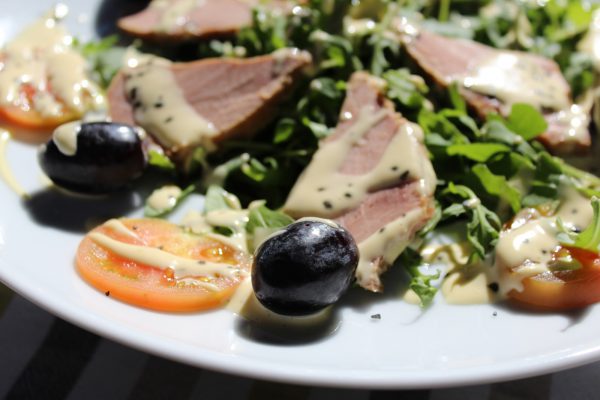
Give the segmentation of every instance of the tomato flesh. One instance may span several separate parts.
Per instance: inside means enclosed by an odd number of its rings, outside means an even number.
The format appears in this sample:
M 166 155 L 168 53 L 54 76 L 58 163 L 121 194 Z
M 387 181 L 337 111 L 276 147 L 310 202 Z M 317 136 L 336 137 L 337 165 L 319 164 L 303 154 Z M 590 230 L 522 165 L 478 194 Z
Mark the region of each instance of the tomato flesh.
M 582 267 L 575 270 L 555 271 L 526 278 L 522 281 L 523 285 L 523 291 L 512 290 L 508 295 L 513 301 L 536 308 L 551 310 L 564 310 L 580 308 L 600 302 L 600 255 L 583 249 L 568 247 L 563 248 L 570 253 L 572 257 L 580 262 Z
M 171 268 L 163 269 L 150 265 L 146 265 L 120 256 L 103 247 L 90 238 L 89 233 L 82 241 L 76 254 L 76 267 L 83 279 L 106 295 L 134 305 L 159 311 L 182 312 L 198 311 L 219 307 L 230 298 L 248 270 L 250 263 L 245 255 L 229 246 L 208 237 L 191 234 L 183 231 L 181 227 L 166 221 L 157 219 L 121 219 L 121 223 L 136 235 L 129 235 L 104 225 L 92 230 L 124 243 L 157 248 L 174 255 L 191 259 L 230 264 L 240 269 L 240 274 L 234 277 L 195 277 L 191 280 L 176 279 Z M 194 280 L 210 282 L 211 288 L 202 285 L 194 284 Z

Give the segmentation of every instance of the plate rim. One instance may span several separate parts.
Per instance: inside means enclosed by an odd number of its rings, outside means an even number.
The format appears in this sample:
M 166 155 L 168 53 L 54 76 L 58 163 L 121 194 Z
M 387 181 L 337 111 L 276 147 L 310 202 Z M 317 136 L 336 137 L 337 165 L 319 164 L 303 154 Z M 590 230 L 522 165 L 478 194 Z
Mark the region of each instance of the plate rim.
M 111 321 L 94 313 L 90 313 L 52 295 L 50 291 L 40 286 L 34 289 L 16 274 L 5 274 L 12 268 L 0 255 L 0 280 L 15 292 L 52 314 L 88 331 L 138 350 L 192 366 L 254 379 L 265 379 L 283 383 L 354 389 L 434 389 L 483 384 L 520 379 L 552 373 L 576 367 L 600 360 L 600 340 L 596 345 L 577 350 L 573 349 L 566 354 L 558 357 L 540 356 L 548 359 L 543 362 L 536 357 L 516 363 L 510 360 L 491 365 L 432 371 L 428 373 L 405 371 L 378 371 L 378 375 L 361 376 L 361 372 L 344 370 L 340 373 L 319 369 L 291 366 L 280 368 L 281 364 L 270 361 L 252 359 L 246 356 L 227 355 L 208 350 L 183 342 L 124 326 L 119 321 Z M 177 343 L 168 351 L 168 346 L 154 346 L 159 340 L 163 343 Z

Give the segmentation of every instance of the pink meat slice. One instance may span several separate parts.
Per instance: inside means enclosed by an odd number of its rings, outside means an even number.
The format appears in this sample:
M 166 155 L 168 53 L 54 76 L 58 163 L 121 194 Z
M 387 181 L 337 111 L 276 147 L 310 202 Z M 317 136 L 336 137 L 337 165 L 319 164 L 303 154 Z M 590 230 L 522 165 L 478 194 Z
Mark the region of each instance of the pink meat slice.
M 407 51 L 410 56 L 438 85 L 447 86 L 449 77 L 465 74 L 474 66 L 496 53 L 500 50 L 469 40 L 448 38 L 422 30 L 417 37 L 407 41 Z M 568 133 L 568 127 L 558 122 L 557 117 L 557 112 L 546 112 L 544 116 L 548 123 L 548 130 L 538 138 L 550 151 L 559 154 L 567 154 L 587 151 L 591 145 L 591 138 L 589 134 L 573 139 Z M 460 92 L 474 112 L 482 119 L 491 112 L 501 112 L 502 104 L 499 100 L 461 87 Z M 569 85 L 562 77 L 559 67 L 554 61 L 541 56 L 535 56 L 528 53 L 528 57 L 533 57 L 547 71 L 552 74 L 558 74 L 563 80 L 565 93 L 570 93 Z
M 228 138 L 250 137 L 267 124 L 276 114 L 277 107 L 286 96 L 293 85 L 302 74 L 303 69 L 311 63 L 311 56 L 303 51 L 287 49 L 274 54 L 246 59 L 208 59 L 185 63 L 175 63 L 171 66 L 175 79 L 185 98 L 198 114 L 212 123 L 219 133 L 213 140 L 216 144 Z M 113 121 L 135 125 L 134 109 L 124 87 L 128 75 L 121 71 L 114 79 L 108 90 L 109 113 Z M 189 149 L 164 149 L 168 151 L 184 152 Z
M 196 7 L 184 16 L 185 23 L 168 31 L 157 30 L 164 13 L 171 7 L 176 7 L 181 0 L 165 0 L 168 4 L 167 8 L 160 8 L 150 5 L 145 9 L 135 14 L 121 18 L 118 22 L 118 27 L 123 31 L 133 36 L 149 39 L 168 41 L 180 41 L 228 36 L 235 34 L 242 28 L 252 25 L 252 8 L 263 3 L 258 0 L 210 0 L 198 1 Z M 275 0 L 264 3 L 264 6 L 287 12 L 291 9 L 291 2 L 280 0 Z
M 324 140 L 328 142 L 337 140 L 347 133 L 349 128 L 356 122 L 356 118 L 346 118 L 350 115 L 359 116 L 361 108 L 371 106 L 374 112 L 381 110 L 388 110 L 386 116 L 365 134 L 363 143 L 359 146 L 354 146 L 348 153 L 339 171 L 344 174 L 353 175 L 363 175 L 376 167 L 390 142 L 399 132 L 402 125 L 409 122 L 394 110 L 393 104 L 382 94 L 382 86 L 370 74 L 359 72 L 353 74 L 348 84 L 347 95 L 341 110 L 340 121 L 334 133 Z M 336 216 L 335 220 L 348 230 L 359 244 L 391 222 L 403 217 L 410 211 L 420 210 L 420 217 L 409 222 L 402 241 L 408 244 L 417 232 L 424 226 L 433 214 L 433 196 L 424 195 L 420 189 L 420 183 L 412 178 L 404 176 L 399 172 L 397 185 L 370 193 L 359 206 Z M 381 256 L 373 261 L 377 273 L 372 280 L 357 276 L 358 283 L 367 290 L 378 292 L 384 288 L 378 276 L 389 267 Z M 424 162 L 430 163 L 424 146 L 422 150 Z M 293 210 L 292 215 L 300 217 L 309 215 L 294 215 Z

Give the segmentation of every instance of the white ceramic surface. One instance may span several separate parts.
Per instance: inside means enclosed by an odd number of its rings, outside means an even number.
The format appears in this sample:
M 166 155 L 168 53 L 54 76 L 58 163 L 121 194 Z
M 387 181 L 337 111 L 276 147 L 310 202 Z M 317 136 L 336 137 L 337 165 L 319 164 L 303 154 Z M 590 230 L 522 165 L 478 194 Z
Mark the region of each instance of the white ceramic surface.
M 440 387 L 520 378 L 567 368 L 600 359 L 600 307 L 594 307 L 575 315 L 550 314 L 540 315 L 511 310 L 501 305 L 466 306 L 448 306 L 439 300 L 424 314 L 416 307 L 397 301 L 398 291 L 388 278 L 388 290 L 385 296 L 370 295 L 356 289 L 336 310 L 337 329 L 319 340 L 283 344 L 264 341 L 248 333 L 232 314 L 224 310 L 204 314 L 170 315 L 143 310 L 120 303 L 99 293 L 80 280 L 73 268 L 73 255 L 82 234 L 75 231 L 89 216 L 100 218 L 120 213 L 141 202 L 138 196 L 121 195 L 118 200 L 87 211 L 51 191 L 44 190 L 34 147 L 11 141 L 8 150 L 8 160 L 20 182 L 34 195 L 32 201 L 23 202 L 0 180 L 0 279 L 15 290 L 58 316 L 99 334 L 149 352 L 199 366 L 249 376 L 291 382 L 352 387 L 389 388 Z M 18 29 L 50 8 L 53 2 L 48 0 L 20 0 L 0 3 L 0 42 L 5 41 Z M 73 32 L 91 38 L 93 19 L 100 2 L 93 0 L 72 0 L 68 23 Z M 370 318 L 375 313 L 382 315 L 380 320 Z M 185 207 L 199 206 L 192 200 Z

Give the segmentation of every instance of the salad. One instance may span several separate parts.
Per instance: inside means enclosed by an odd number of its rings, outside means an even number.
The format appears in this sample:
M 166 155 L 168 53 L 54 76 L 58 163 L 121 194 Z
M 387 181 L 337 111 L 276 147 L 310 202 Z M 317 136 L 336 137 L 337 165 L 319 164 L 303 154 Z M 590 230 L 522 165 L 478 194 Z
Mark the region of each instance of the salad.
M 82 240 L 75 256 L 78 274 L 103 294 L 135 305 L 163 311 L 188 312 L 227 306 L 246 317 L 254 320 L 295 322 L 322 315 L 349 290 L 383 291 L 388 267 L 404 269 L 409 277 L 404 300 L 428 307 L 436 295 L 457 304 L 509 301 L 521 307 L 555 311 L 589 306 L 599 301 L 600 180 L 595 174 L 595 121 L 600 13 L 591 3 L 570 1 L 527 2 L 523 1 L 458 2 L 394 1 L 166 1 L 154 0 L 143 10 L 118 21 L 122 34 L 83 44 L 70 37 L 60 22 L 67 12 L 61 5 L 7 44 L 0 54 L 0 116 L 17 138 L 22 129 L 45 143 L 40 150 L 39 164 L 56 186 L 75 193 L 108 195 L 138 184 L 141 175 L 146 182 L 170 180 L 170 185 L 155 187 L 146 200 L 145 219 L 113 218 L 93 229 Z M 182 221 L 172 222 L 163 219 L 194 192 L 205 194 L 204 210 L 191 210 Z

